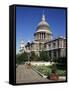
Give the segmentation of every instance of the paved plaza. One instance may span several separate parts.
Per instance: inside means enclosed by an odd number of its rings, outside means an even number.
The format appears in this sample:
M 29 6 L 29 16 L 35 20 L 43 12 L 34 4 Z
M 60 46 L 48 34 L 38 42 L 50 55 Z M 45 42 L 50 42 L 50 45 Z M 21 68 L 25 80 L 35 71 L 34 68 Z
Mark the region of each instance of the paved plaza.
M 50 82 L 53 81 L 46 78 L 43 77 L 36 72 L 31 68 L 28 68 L 27 65 L 19 65 L 18 67 L 17 65 L 16 72 L 16 83 L 29 83 L 42 82 Z M 63 78 L 62 80 L 64 80 Z
M 19 65 L 16 69 L 16 83 L 25 83 L 38 82 L 43 82 L 50 81 L 48 79 L 44 78 L 41 76 L 31 68 L 27 68 L 27 66 L 25 65 Z

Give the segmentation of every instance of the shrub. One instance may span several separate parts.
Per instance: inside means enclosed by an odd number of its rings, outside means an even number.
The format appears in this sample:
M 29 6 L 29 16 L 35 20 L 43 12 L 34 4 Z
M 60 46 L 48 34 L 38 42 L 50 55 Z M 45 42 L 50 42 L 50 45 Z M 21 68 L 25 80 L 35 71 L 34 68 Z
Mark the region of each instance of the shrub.
M 40 54 L 40 60 L 43 61 L 49 61 L 49 58 L 46 51 L 41 51 Z
M 53 71 L 55 72 L 58 76 L 65 76 L 66 74 L 65 70 L 60 70 L 60 69 L 56 68 L 56 66 L 54 66 L 53 67 L 50 65 L 50 66 L 40 65 L 39 67 L 37 64 L 36 66 L 32 66 L 41 73 L 47 76 L 50 76 Z M 54 68 L 55 67 L 55 68 Z
M 34 66 L 34 68 L 35 68 L 41 73 L 45 75 L 49 75 L 51 72 L 51 65 L 50 67 L 43 65 L 39 66 Z
M 24 53 L 16 55 L 16 63 L 19 64 L 24 64 L 27 60 L 28 62 L 28 55 L 25 51 Z
M 66 69 L 67 65 L 67 58 L 65 57 L 61 57 L 57 59 L 56 58 L 52 60 L 55 62 L 58 69 Z
M 36 52 L 32 51 L 30 54 L 30 61 L 38 61 L 39 60 L 39 56 L 34 53 Z

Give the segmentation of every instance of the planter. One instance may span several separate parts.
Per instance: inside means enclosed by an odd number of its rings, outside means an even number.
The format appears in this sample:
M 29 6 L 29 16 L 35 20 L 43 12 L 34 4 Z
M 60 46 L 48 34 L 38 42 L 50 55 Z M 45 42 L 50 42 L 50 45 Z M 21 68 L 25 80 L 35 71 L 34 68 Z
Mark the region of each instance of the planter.
M 59 76 L 57 74 L 53 73 L 50 75 L 50 80 L 58 80 L 59 78 Z

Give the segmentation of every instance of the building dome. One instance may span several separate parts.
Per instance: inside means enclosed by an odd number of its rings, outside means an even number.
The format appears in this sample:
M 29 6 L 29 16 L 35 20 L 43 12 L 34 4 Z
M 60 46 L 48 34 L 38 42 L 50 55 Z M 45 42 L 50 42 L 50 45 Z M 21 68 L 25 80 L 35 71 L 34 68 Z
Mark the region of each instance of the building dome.
M 42 26 L 48 26 L 49 28 L 49 24 L 45 21 L 45 15 L 43 13 L 41 22 L 39 22 L 37 27 Z
M 50 32 L 50 27 L 46 20 L 45 19 L 45 15 L 43 13 L 42 17 L 41 22 L 38 23 L 37 27 L 37 31 L 35 32 L 46 32 L 50 34 L 52 34 L 51 30 Z
M 37 30 L 34 35 L 36 41 L 41 41 L 45 42 L 51 40 L 52 36 L 52 31 L 51 33 L 50 27 L 46 20 L 45 19 L 45 15 L 43 13 L 41 20 L 38 24 L 36 30 L 37 28 Z
M 45 21 L 41 21 L 38 25 L 37 27 L 44 26 L 49 27 L 49 24 Z

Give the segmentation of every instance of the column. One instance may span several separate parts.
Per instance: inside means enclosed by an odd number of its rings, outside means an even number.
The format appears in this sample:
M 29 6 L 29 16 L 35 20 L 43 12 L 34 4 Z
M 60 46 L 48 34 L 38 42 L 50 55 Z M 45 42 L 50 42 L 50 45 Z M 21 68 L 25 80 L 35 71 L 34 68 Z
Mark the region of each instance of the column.
M 37 41 L 39 39 L 38 32 L 37 34 Z
M 40 33 L 38 33 L 39 35 L 39 40 L 40 38 Z
M 38 33 L 38 36 L 40 40 L 40 33 Z
M 44 33 L 42 33 L 43 37 L 42 35 L 42 39 L 44 39 Z
M 40 32 L 40 34 L 40 40 L 42 37 Z
M 58 57 L 58 50 L 56 50 L 57 54 L 57 59 Z
M 40 33 L 41 37 L 42 40 L 42 33 Z
M 35 35 L 35 40 L 37 40 L 37 35 Z
M 41 34 L 41 40 L 42 38 L 42 32 Z
M 42 39 L 44 39 L 44 33 L 42 33 Z
M 42 34 L 42 40 L 43 38 L 43 32 Z
M 39 39 L 39 34 L 37 32 L 37 39 Z
M 46 32 L 45 34 L 45 41 L 46 39 Z
M 53 49 L 51 52 L 51 59 L 53 59 L 53 54 L 54 56 L 53 51 Z

